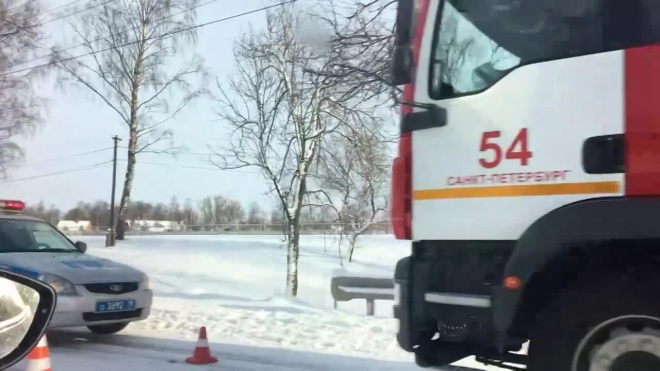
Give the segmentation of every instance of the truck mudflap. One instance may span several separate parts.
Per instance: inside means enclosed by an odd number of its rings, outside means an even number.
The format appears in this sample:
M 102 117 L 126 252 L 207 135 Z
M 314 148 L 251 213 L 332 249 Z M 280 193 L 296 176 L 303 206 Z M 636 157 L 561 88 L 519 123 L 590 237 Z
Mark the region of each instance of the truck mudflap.
M 393 307 L 394 317 L 398 320 L 399 326 L 397 334 L 397 340 L 400 346 L 405 350 L 409 352 L 414 352 L 415 341 L 411 338 L 412 331 L 411 330 L 412 325 L 411 296 L 409 290 L 410 264 L 411 256 L 398 261 L 395 271 L 395 290 L 394 288 L 395 302 Z

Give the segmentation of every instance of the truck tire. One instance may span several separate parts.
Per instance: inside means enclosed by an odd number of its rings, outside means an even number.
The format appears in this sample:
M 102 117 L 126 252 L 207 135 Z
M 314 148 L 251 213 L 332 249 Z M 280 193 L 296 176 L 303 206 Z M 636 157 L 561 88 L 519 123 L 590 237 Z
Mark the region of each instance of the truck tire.
M 610 371 L 633 370 L 637 371 L 660 370 L 660 301 L 656 293 L 659 287 L 657 277 L 634 278 L 626 275 L 615 275 L 588 279 L 574 283 L 566 290 L 557 295 L 541 312 L 532 331 L 530 342 L 528 369 L 532 371 Z
M 90 331 L 96 334 L 102 334 L 106 335 L 109 334 L 113 334 L 121 331 L 128 326 L 129 322 L 120 323 L 101 325 L 87 326 Z

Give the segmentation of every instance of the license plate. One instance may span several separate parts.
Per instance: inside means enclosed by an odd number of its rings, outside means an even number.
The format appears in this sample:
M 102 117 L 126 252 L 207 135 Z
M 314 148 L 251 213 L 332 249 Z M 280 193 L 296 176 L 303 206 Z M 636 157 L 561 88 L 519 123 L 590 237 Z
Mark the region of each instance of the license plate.
M 100 301 L 96 303 L 96 307 L 95 312 L 99 313 L 100 312 L 117 312 L 135 310 L 135 300 L 116 300 L 114 301 Z

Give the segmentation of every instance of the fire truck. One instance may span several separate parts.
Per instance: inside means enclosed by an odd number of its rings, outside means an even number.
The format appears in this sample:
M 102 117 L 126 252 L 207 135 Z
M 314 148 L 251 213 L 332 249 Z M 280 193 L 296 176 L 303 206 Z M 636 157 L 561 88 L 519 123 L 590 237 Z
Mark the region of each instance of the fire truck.
M 472 355 L 483 364 L 536 371 L 591 371 L 660 370 L 660 45 L 660 0 L 398 0 L 396 39 L 392 72 L 394 83 L 402 89 L 400 137 L 392 174 L 392 224 L 397 239 L 411 240 L 411 255 L 399 261 L 395 271 L 395 316 L 399 321 L 398 342 L 403 349 L 414 353 L 418 366 L 440 368 Z

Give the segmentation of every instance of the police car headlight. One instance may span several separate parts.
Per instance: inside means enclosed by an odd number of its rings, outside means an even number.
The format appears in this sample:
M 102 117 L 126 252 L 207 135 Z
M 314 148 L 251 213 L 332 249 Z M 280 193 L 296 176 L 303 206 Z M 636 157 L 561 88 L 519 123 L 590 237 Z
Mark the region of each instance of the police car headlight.
M 143 289 L 147 290 L 151 290 L 152 288 L 151 280 L 150 279 L 148 275 L 144 274 L 142 283 L 143 285 Z
M 76 291 L 73 285 L 68 281 L 61 277 L 55 275 L 49 274 L 44 274 L 40 276 L 40 280 L 48 284 L 54 288 L 58 295 L 75 295 Z

